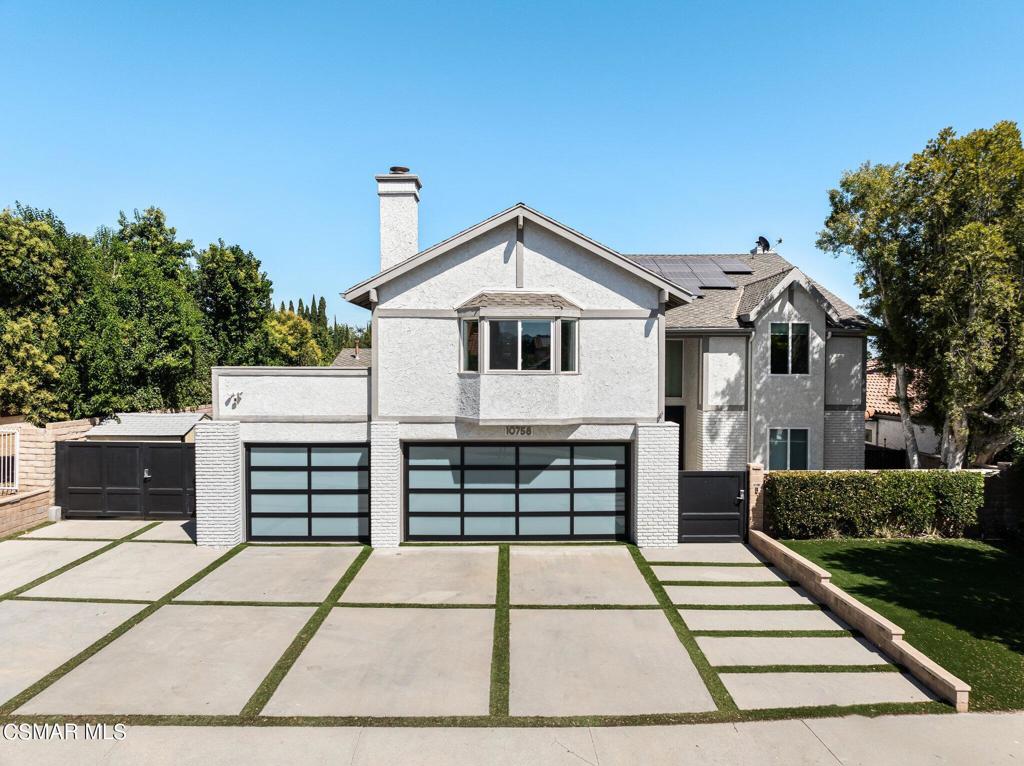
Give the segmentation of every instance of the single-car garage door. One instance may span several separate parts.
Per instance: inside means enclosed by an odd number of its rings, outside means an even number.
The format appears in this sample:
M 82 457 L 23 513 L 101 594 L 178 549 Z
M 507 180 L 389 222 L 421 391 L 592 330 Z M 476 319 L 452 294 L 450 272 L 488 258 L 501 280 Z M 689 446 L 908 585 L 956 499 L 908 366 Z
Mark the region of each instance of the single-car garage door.
M 247 498 L 247 534 L 249 540 L 281 540 L 308 539 L 366 541 L 369 537 L 369 446 L 364 443 L 349 444 L 327 443 L 323 444 L 249 444 L 246 448 Z
M 630 500 L 629 443 L 527 443 L 405 443 L 406 540 L 508 539 L 627 539 L 629 533 L 627 520 Z

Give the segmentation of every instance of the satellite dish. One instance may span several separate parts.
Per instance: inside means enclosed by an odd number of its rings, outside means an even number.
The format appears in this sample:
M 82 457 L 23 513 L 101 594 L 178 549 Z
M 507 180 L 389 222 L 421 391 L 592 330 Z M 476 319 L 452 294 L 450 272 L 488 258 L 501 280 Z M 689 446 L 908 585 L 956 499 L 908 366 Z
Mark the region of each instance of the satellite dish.
M 765 252 L 769 251 L 771 247 L 769 240 L 763 236 L 759 236 L 757 240 L 757 246 L 760 251 Z

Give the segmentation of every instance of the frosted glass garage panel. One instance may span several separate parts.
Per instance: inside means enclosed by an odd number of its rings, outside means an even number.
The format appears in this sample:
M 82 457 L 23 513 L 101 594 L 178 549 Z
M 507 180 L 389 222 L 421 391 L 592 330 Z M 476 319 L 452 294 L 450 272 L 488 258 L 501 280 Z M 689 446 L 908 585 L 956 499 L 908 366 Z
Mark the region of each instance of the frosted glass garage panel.
M 464 473 L 464 488 L 469 489 L 515 489 L 515 470 L 470 470 L 466 469 Z
M 368 513 L 369 499 L 366 494 L 315 494 L 311 496 L 312 508 L 312 513 Z
M 408 451 L 408 465 L 413 466 L 456 466 L 460 464 L 461 458 L 461 448 L 457 446 L 409 446 Z
M 570 531 L 570 521 L 568 516 L 563 517 L 543 516 L 530 517 L 520 516 L 519 533 L 523 535 L 568 535 Z
M 574 507 L 576 511 L 599 511 L 620 512 L 625 510 L 625 493 L 615 493 L 577 492 L 574 497 L 575 501 Z
M 596 445 L 584 444 L 575 446 L 574 456 L 576 465 L 625 465 L 626 445 Z
M 461 521 L 459 516 L 423 516 L 409 518 L 409 535 L 461 535 Z
M 504 512 L 515 513 L 515 494 L 500 494 L 484 493 L 480 494 L 466 493 L 464 497 L 464 509 L 467 513 L 472 512 Z
M 307 489 L 307 471 L 253 471 L 250 476 L 250 489 L 256 490 L 263 489 Z
M 255 466 L 271 466 L 276 467 L 307 466 L 307 449 L 303 447 L 251 447 L 250 452 L 250 465 Z
M 308 497 L 306 493 L 300 494 L 255 494 L 250 497 L 250 510 L 254 513 L 299 514 L 307 514 L 308 506 Z
M 323 489 L 366 490 L 368 485 L 368 473 L 364 471 L 316 471 L 311 473 L 311 489 Z
M 567 489 L 570 485 L 570 474 L 569 470 L 549 469 L 520 469 L 519 474 L 520 488 L 529 489 Z
M 569 512 L 571 506 L 570 493 L 522 493 L 519 498 L 519 509 L 521 513 L 552 512 Z
M 365 537 L 369 535 L 369 518 L 312 518 L 312 536 L 333 537 Z
M 625 533 L 625 516 L 575 516 L 573 526 L 573 535 L 621 535 Z
M 456 470 L 449 471 L 443 470 L 415 470 L 409 469 L 409 489 L 460 489 L 460 471 Z
M 308 527 L 307 516 L 299 518 L 275 518 L 255 517 L 251 518 L 251 534 L 255 536 L 306 537 L 308 533 Z
M 614 489 L 623 487 L 625 482 L 625 473 L 623 469 L 616 469 L 578 470 L 574 472 L 574 485 L 576 489 Z
M 457 493 L 415 493 L 408 496 L 408 508 L 410 512 L 459 512 L 461 507 L 461 495 Z
M 368 463 L 368 448 L 364 447 L 312 447 L 311 452 L 311 465 L 315 467 L 337 466 L 342 467 L 366 467 Z
M 520 466 L 568 466 L 570 462 L 570 452 L 571 448 L 567 445 L 531 445 L 520 447 Z
M 515 465 L 515 446 L 487 446 L 469 446 L 465 447 L 464 465 Z
M 488 516 L 480 517 L 467 516 L 465 520 L 464 529 L 464 535 L 481 536 L 507 536 L 516 534 L 515 516 L 501 517 L 492 517 Z

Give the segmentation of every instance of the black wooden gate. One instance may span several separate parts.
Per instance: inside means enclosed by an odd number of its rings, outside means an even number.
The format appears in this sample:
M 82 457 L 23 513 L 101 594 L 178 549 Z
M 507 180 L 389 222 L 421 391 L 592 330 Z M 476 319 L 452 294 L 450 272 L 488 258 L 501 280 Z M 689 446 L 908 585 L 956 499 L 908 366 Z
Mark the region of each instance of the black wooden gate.
M 679 542 L 718 542 L 743 541 L 746 537 L 748 506 L 746 495 L 747 475 L 745 471 L 679 471 Z
M 187 518 L 194 515 L 195 452 L 192 444 L 176 443 L 64 441 L 56 444 L 56 500 L 66 518 Z

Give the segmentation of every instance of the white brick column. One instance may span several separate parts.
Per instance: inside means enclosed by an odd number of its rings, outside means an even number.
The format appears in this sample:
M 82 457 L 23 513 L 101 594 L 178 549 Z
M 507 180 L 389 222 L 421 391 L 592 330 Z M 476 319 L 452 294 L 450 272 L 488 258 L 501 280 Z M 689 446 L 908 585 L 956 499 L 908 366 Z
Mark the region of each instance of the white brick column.
M 678 425 L 670 422 L 642 423 L 637 425 L 635 441 L 635 506 L 635 514 L 633 520 L 633 535 L 638 546 L 672 546 L 678 543 L 678 454 L 679 440 Z
M 197 545 L 211 547 L 232 546 L 244 541 L 243 487 L 240 427 L 239 422 L 219 421 L 200 421 L 195 428 L 195 452 L 196 468 L 195 481 L 197 536 Z
M 402 459 L 399 436 L 399 426 L 398 422 L 378 421 L 370 423 L 370 524 L 371 546 L 376 547 L 397 547 L 401 541 L 402 497 Z

